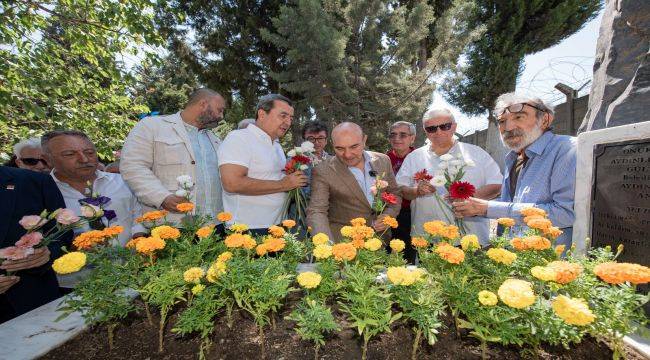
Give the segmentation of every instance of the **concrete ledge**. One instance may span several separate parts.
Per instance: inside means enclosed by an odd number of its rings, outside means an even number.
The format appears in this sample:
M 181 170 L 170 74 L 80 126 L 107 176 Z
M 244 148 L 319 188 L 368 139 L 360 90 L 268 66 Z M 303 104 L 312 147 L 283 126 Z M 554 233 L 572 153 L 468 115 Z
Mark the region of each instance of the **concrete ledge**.
M 650 339 L 647 334 L 649 331 L 645 329 L 646 334 L 633 334 L 629 336 L 625 336 L 623 339 L 624 343 L 632 348 L 647 359 L 650 359 Z

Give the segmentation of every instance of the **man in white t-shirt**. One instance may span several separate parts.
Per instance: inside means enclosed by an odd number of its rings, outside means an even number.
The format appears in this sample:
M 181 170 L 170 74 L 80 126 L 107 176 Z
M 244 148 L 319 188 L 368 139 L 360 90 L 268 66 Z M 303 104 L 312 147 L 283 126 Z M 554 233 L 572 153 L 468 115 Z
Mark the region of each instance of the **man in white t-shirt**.
M 240 223 L 248 225 L 252 233 L 257 235 L 266 233 L 269 226 L 279 224 L 283 219 L 284 206 L 287 198 L 287 191 L 306 185 L 308 179 L 300 170 L 286 176 L 283 172 L 286 161 L 285 154 L 278 140 L 290 129 L 294 111 L 291 101 L 278 93 L 261 97 L 257 107 L 256 122 L 243 129 L 233 131 L 227 135 L 218 151 L 219 167 L 224 191 L 223 196 L 224 210 L 231 213 L 233 217 L 229 224 Z
M 412 200 L 411 205 L 412 219 L 411 236 L 417 236 L 424 235 L 423 224 L 428 221 L 439 220 L 453 223 L 454 215 L 445 205 L 441 207 L 435 196 L 436 192 L 442 199 L 448 194 L 444 186 L 435 187 L 429 182 L 420 181 L 416 183 L 414 179 L 415 173 L 424 169 L 431 175 L 435 174 L 441 161 L 440 157 L 448 153 L 457 159 L 462 158 L 466 162 L 472 162 L 476 165 L 465 167 L 465 174 L 461 180 L 471 183 L 476 189 L 475 197 L 486 199 L 492 199 L 499 195 L 502 179 L 499 167 L 489 154 L 477 146 L 457 141 L 453 136 L 457 125 L 452 113 L 446 109 L 433 109 L 426 112 L 422 119 L 423 127 L 430 142 L 410 153 L 405 159 L 396 177 L 396 181 L 401 187 L 403 197 L 408 200 Z M 468 233 L 477 235 L 481 244 L 486 246 L 489 242 L 489 220 L 482 217 L 468 217 L 463 220 Z

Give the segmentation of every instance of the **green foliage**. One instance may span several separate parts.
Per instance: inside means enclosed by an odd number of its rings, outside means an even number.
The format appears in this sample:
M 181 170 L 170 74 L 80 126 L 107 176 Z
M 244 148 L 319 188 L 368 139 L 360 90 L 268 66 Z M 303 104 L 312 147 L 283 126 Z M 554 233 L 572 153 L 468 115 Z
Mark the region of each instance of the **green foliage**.
M 442 293 L 437 284 L 427 280 L 425 281 L 419 281 L 415 284 L 411 286 L 404 286 L 394 285 L 390 286 L 390 291 L 393 295 L 396 302 L 402 310 L 405 319 L 411 320 L 414 324 L 414 328 L 422 332 L 430 345 L 435 344 L 437 331 L 442 325 L 439 318 L 445 310 L 445 306 Z
M 322 303 L 315 300 L 306 299 L 297 305 L 297 306 L 286 319 L 291 320 L 296 322 L 296 326 L 295 330 L 302 340 L 314 341 L 316 349 L 325 344 L 325 337 L 326 333 L 339 330 L 340 329 L 335 320 L 330 308 L 326 306 Z
M 221 295 L 221 289 L 217 286 L 208 286 L 205 290 L 195 297 L 190 305 L 184 310 L 179 315 L 172 332 L 185 335 L 197 332 L 205 339 L 208 338 L 213 331 L 215 326 L 215 321 L 214 319 L 217 314 L 225 305 L 226 300 Z

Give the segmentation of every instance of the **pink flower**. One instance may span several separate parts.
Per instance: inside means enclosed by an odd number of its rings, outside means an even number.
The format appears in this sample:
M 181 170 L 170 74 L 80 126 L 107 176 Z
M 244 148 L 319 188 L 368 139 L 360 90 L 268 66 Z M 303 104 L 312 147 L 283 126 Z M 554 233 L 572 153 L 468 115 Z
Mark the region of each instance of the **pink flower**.
M 29 230 L 33 229 L 44 224 L 47 220 L 40 217 L 41 216 L 35 215 L 27 215 L 22 218 L 19 222 L 19 223 L 24 229 Z
M 25 248 L 31 248 L 39 244 L 43 238 L 42 234 L 39 232 L 31 232 L 33 233 L 28 233 L 24 235 L 15 243 L 16 247 Z
M 0 258 L 11 260 L 21 260 L 34 253 L 34 249 L 30 247 L 25 248 L 13 246 L 1 249 L 0 250 Z
M 377 195 L 377 187 L 374 185 L 373 184 L 370 188 L 370 191 L 374 197 L 375 196 Z
M 69 225 L 77 222 L 81 219 L 79 217 L 75 215 L 73 211 L 69 209 L 62 209 L 57 213 L 56 218 L 57 222 L 63 225 Z
M 384 180 L 377 180 L 375 183 L 376 188 L 379 190 L 380 190 L 384 189 L 388 187 L 388 182 Z

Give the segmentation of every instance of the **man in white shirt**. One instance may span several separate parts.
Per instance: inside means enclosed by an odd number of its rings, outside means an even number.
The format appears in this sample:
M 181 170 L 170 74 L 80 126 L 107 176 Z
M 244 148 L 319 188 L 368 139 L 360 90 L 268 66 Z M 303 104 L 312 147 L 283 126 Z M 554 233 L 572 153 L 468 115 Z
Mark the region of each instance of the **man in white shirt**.
M 197 214 L 210 216 L 217 226 L 217 232 L 224 230 L 215 217 L 223 210 L 222 191 L 219 174 L 217 151 L 221 141 L 211 130 L 222 120 L 225 107 L 225 100 L 219 93 L 203 87 L 191 94 L 187 104 L 183 110 L 171 115 L 156 116 L 144 118 L 132 129 L 125 142 L 120 159 L 120 171 L 125 181 L 145 207 L 145 211 L 162 208 L 170 212 L 167 219 L 178 223 L 184 215 L 178 212 L 177 205 L 187 201 L 180 190 L 177 178 L 182 175 L 189 175 L 195 184 L 189 195 Z
M 278 224 L 283 220 L 287 191 L 306 185 L 308 179 L 300 170 L 286 176 L 283 172 L 286 161 L 285 154 L 278 140 L 290 129 L 293 118 L 294 110 L 290 99 L 278 94 L 271 94 L 261 98 L 257 107 L 256 122 L 243 129 L 230 132 L 224 140 L 219 149 L 219 167 L 224 191 L 223 196 L 224 210 L 233 214 L 233 219 L 229 222 L 247 224 L 253 234 L 265 234 L 269 226 Z
M 119 243 L 123 245 L 132 238 L 142 234 L 146 231 L 143 226 L 135 222 L 136 218 L 142 215 L 142 209 L 136 198 L 119 174 L 108 173 L 98 170 L 98 161 L 96 149 L 91 140 L 82 132 L 72 130 L 68 131 L 52 131 L 42 136 L 42 146 L 44 155 L 53 167 L 51 174 L 63 197 L 67 208 L 80 215 L 81 211 L 80 200 L 90 196 L 87 191 L 89 182 L 92 186 L 92 191 L 111 199 L 103 207 L 113 211 L 115 216 L 113 219 L 102 218 L 103 225 L 120 225 L 125 229 L 118 237 Z M 75 230 L 75 233 L 82 233 L 91 229 L 87 226 Z
M 475 166 L 464 167 L 465 174 L 461 180 L 471 183 L 476 189 L 475 197 L 486 199 L 495 198 L 499 194 L 502 180 L 502 176 L 498 166 L 488 153 L 479 147 L 474 145 L 460 142 L 453 138 L 457 125 L 452 113 L 446 109 L 433 109 L 426 112 L 422 119 L 423 128 L 430 142 L 410 153 L 405 159 L 396 177 L 396 181 L 401 187 L 403 197 L 408 200 L 412 200 L 411 205 L 412 219 L 411 236 L 419 236 L 424 235 L 423 224 L 428 221 L 439 220 L 453 223 L 454 215 L 445 205 L 441 207 L 435 197 L 435 193 L 444 198 L 447 192 L 444 186 L 434 187 L 431 183 L 422 181 L 416 182 L 414 178 L 416 172 L 426 170 L 428 174 L 433 175 L 437 172 L 441 156 L 449 154 L 457 159 L 462 158 L 466 162 L 473 162 Z M 469 234 L 477 235 L 481 244 L 486 246 L 489 242 L 489 220 L 482 217 L 470 217 L 463 220 Z

